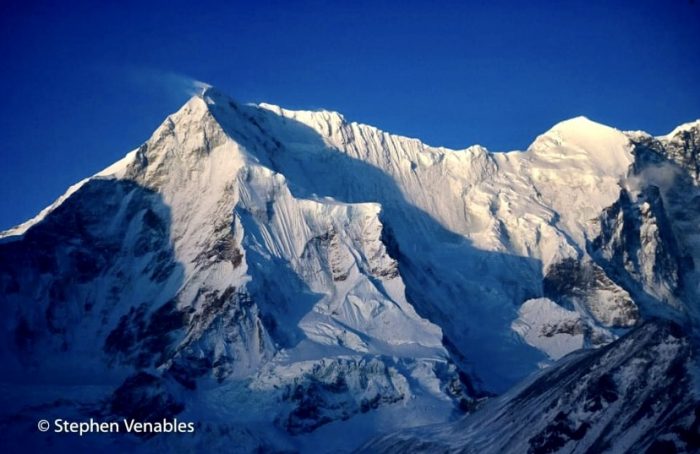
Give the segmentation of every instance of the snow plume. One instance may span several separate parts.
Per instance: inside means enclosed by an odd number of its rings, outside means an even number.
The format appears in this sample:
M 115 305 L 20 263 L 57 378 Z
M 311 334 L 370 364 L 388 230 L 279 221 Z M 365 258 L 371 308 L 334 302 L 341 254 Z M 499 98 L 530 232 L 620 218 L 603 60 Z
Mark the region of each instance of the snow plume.
M 211 85 L 188 76 L 170 71 L 161 70 L 152 68 L 133 67 L 128 70 L 128 78 L 135 83 L 149 90 L 157 90 L 163 92 L 169 96 L 180 99 L 184 96 L 189 97 L 200 94 Z
M 680 176 L 680 169 L 674 164 L 667 162 L 647 166 L 638 174 L 631 177 L 627 180 L 627 190 L 633 194 L 638 192 L 648 185 L 652 185 L 657 186 L 664 194 L 672 186 L 677 176 Z

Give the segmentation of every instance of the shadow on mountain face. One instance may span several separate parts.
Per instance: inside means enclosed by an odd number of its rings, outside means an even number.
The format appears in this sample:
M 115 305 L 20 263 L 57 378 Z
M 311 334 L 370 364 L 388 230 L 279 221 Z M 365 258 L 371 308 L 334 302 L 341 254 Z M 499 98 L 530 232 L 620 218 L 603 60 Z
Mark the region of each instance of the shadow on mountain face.
M 84 372 L 90 376 L 105 372 L 99 370 L 106 357 L 145 367 L 148 361 L 137 357 L 152 352 L 153 356 L 165 354 L 162 347 L 167 343 L 168 332 L 154 332 L 159 328 L 149 325 L 149 316 L 166 312 L 182 283 L 184 267 L 176 261 L 170 238 L 170 210 L 163 202 L 160 195 L 131 181 L 94 178 L 86 183 L 40 222 L 32 227 L 21 237 L 0 243 L 0 304 L 17 324 L 8 329 L 3 357 L 23 371 L 40 371 L 59 374 L 77 378 Z M 143 317 L 138 328 L 122 323 L 119 339 L 109 334 L 120 325 L 120 318 L 129 317 L 136 319 L 139 312 Z M 66 357 L 77 364 L 66 367 Z M 181 327 L 182 323 L 170 323 L 171 328 Z M 59 358 L 41 355 L 54 352 Z M 101 344 L 112 336 L 111 343 Z
M 536 374 L 506 394 L 491 400 L 485 406 L 455 422 L 412 428 L 375 438 L 356 451 L 378 453 L 413 452 L 518 452 L 541 453 L 564 452 L 572 446 L 583 452 L 641 452 L 650 453 L 699 452 L 700 407 L 693 389 L 696 349 L 684 328 L 667 320 L 656 319 L 644 322 L 617 340 L 601 348 L 574 353 Z
M 420 315 L 439 325 L 444 331 L 444 343 L 454 354 L 454 359 L 474 377 L 475 370 L 493 386 L 491 391 L 501 392 L 529 373 L 543 355 L 512 336 L 509 325 L 517 316 L 517 309 L 524 300 L 542 295 L 541 261 L 535 259 L 476 249 L 466 238 L 447 229 L 425 211 L 408 202 L 393 179 L 380 169 L 327 145 L 321 135 L 305 124 L 256 106 L 245 106 L 217 99 L 210 109 L 215 118 L 230 137 L 242 146 L 263 165 L 283 175 L 296 198 L 329 198 L 348 203 L 378 202 L 382 207 L 381 219 L 384 225 L 383 239 L 391 255 L 399 261 L 400 271 L 406 286 L 406 296 Z
M 181 335 L 188 315 L 177 308 L 175 297 L 183 281 L 184 267 L 176 261 L 170 238 L 171 226 L 170 210 L 159 194 L 132 181 L 107 179 L 91 179 L 21 237 L 5 239 L 0 245 L 0 307 L 5 315 L 0 354 L 4 372 L 0 384 L 3 389 L 1 426 L 6 428 L 5 441 L 23 447 L 50 448 L 55 451 L 72 445 L 91 446 L 87 440 L 84 445 L 65 437 L 68 444 L 58 443 L 58 435 L 36 433 L 36 417 L 86 420 L 86 411 L 107 411 L 111 414 L 128 416 L 123 410 L 149 407 L 152 414 L 139 416 L 170 416 L 182 409 L 169 392 L 175 382 L 143 371 L 163 363 L 173 354 L 172 347 Z M 104 410 L 94 407 L 104 399 L 108 403 Z M 145 375 L 140 387 L 133 384 Z M 121 382 L 120 393 L 111 394 Z

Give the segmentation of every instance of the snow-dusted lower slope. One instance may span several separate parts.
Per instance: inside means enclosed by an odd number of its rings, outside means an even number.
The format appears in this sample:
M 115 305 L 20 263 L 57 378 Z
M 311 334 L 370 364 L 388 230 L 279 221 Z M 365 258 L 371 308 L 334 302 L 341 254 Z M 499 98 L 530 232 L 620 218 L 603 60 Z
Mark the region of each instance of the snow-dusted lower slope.
M 351 450 L 377 433 L 425 424 L 447 422 L 478 407 L 485 397 L 506 391 L 533 372 L 578 349 L 604 347 L 651 315 L 680 320 L 693 313 L 698 296 L 693 265 L 700 249 L 694 208 L 681 213 L 683 204 L 694 206 L 697 187 L 692 164 L 697 154 L 693 124 L 657 140 L 640 133 L 624 133 L 581 117 L 559 123 L 524 151 L 492 153 L 477 145 L 461 151 L 437 148 L 346 120 L 335 112 L 290 111 L 271 105 L 241 105 L 210 87 L 167 119 L 146 143 L 100 173 L 77 184 L 33 220 L 0 234 L 0 305 L 4 312 L 0 358 L 6 366 L 5 384 L 16 397 L 7 399 L 5 414 L 34 414 L 41 402 L 29 398 L 40 385 L 44 403 L 67 393 L 65 385 L 94 384 L 91 393 L 74 390 L 50 411 L 146 418 L 181 417 L 200 422 L 192 449 L 234 439 L 241 450 Z M 163 449 L 173 441 L 158 436 L 145 443 L 127 438 L 117 440 L 121 449 Z M 686 177 L 681 183 L 660 184 L 663 165 Z
M 698 428 L 700 421 L 700 407 L 694 375 L 698 368 L 696 361 L 697 348 L 680 326 L 669 322 L 655 321 L 644 324 L 616 342 L 599 350 L 571 355 L 504 395 L 491 401 L 479 411 L 455 423 L 405 431 L 378 439 L 361 449 L 368 452 L 520 453 L 649 452 L 696 452 L 700 447 Z

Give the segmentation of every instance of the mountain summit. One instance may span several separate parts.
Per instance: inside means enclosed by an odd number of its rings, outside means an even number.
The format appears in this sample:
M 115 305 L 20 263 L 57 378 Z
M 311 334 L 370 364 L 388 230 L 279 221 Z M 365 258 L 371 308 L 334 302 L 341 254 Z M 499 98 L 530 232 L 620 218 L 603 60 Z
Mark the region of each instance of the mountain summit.
M 146 142 L 103 171 L 79 183 L 32 220 L 0 234 L 0 306 L 5 310 L 0 355 L 4 366 L 4 419 L 41 417 L 158 420 L 173 418 L 196 423 L 195 433 L 188 436 L 62 438 L 38 437 L 24 426 L 4 423 L 11 436 L 2 442 L 10 448 L 96 447 L 118 451 L 235 446 L 237 450 L 324 452 L 355 449 L 401 451 L 418 446 L 485 452 L 572 452 L 577 447 L 643 450 L 652 447 L 698 448 L 697 398 L 692 382 L 699 287 L 694 265 L 700 258 L 697 127 L 683 127 L 664 137 L 622 132 L 580 117 L 557 124 L 524 151 L 493 153 L 477 145 L 460 151 L 434 147 L 323 111 L 292 111 L 268 104 L 241 105 L 214 88 L 205 87 L 158 128 Z M 618 419 L 613 438 L 604 428 L 614 418 Z M 518 412 L 517 422 L 502 415 Z M 430 431 L 414 428 L 437 423 Z

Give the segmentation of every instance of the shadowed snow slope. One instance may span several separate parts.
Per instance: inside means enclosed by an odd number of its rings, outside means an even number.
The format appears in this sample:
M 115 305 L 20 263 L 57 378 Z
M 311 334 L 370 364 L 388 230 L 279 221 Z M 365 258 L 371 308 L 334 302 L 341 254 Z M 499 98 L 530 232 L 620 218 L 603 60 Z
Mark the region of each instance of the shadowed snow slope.
M 405 431 L 379 439 L 362 450 L 374 452 L 460 452 L 465 453 L 498 452 L 529 453 L 554 452 L 694 452 L 700 448 L 698 433 L 700 409 L 692 377 L 697 368 L 694 356 L 695 349 L 681 327 L 672 323 L 655 321 L 645 324 L 614 343 L 588 354 L 573 354 L 505 395 L 491 401 L 479 411 L 455 423 Z

